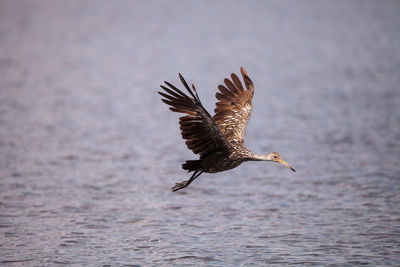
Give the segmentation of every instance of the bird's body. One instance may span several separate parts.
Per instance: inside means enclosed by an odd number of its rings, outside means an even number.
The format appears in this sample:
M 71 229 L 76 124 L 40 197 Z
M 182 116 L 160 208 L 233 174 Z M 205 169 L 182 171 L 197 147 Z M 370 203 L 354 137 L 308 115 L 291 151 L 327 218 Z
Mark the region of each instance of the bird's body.
M 294 171 L 286 162 L 281 159 L 279 154 L 275 152 L 265 155 L 254 154 L 244 146 L 244 139 L 247 123 L 251 114 L 252 108 L 252 98 L 254 94 L 254 86 L 246 71 L 241 67 L 241 72 L 245 85 L 245 89 L 238 77 L 234 74 L 230 75 L 232 80 L 224 79 L 225 86 L 221 85 L 218 86 L 220 92 L 216 93 L 216 98 L 220 101 L 216 102 L 215 115 L 212 117 L 202 105 L 193 84 L 191 90 L 180 73 L 179 76 L 190 96 L 185 94 L 170 83 L 165 82 L 170 88 L 161 85 L 165 92 L 158 93 L 165 98 L 161 100 L 172 107 L 169 108 L 175 112 L 186 113 L 187 115 L 180 118 L 179 120 L 182 136 L 186 141 L 186 146 L 201 157 L 197 160 L 188 160 L 182 165 L 182 169 L 195 172 L 189 180 L 176 184 L 172 189 L 174 192 L 187 186 L 203 172 L 213 173 L 220 172 L 232 169 L 238 166 L 245 161 L 273 161 L 281 163 L 285 165 Z

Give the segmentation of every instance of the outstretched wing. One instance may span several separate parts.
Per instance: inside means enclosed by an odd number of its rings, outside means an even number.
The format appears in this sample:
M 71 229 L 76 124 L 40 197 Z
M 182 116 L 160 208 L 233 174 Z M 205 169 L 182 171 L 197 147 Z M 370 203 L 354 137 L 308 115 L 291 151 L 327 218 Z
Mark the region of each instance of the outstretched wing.
M 220 92 L 216 93 L 216 98 L 219 100 L 216 104 L 214 119 L 216 123 L 230 144 L 236 144 L 243 145 L 247 125 L 252 109 L 252 98 L 254 94 L 254 86 L 246 71 L 242 66 L 240 70 L 243 77 L 246 89 L 243 86 L 238 76 L 233 73 L 231 75 L 232 81 L 226 78 L 224 80 L 225 86 L 221 85 L 217 86 Z
M 175 112 L 186 113 L 187 115 L 179 118 L 180 127 L 182 136 L 186 141 L 187 147 L 192 150 L 195 154 L 199 154 L 201 158 L 211 152 L 218 151 L 229 151 L 231 147 L 209 113 L 204 108 L 198 96 L 194 85 L 192 85 L 193 90 L 191 90 L 180 73 L 179 76 L 181 81 L 189 93 L 191 97 L 190 97 L 171 84 L 165 81 L 165 83 L 169 88 L 162 85 L 160 86 L 167 93 L 161 92 L 157 92 L 163 97 L 162 101 L 171 106 L 170 109 Z

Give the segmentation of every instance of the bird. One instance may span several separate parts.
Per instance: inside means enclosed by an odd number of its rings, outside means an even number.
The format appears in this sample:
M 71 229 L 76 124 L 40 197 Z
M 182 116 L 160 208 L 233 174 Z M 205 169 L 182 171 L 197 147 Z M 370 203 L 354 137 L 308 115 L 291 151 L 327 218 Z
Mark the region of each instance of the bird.
M 199 159 L 195 160 L 188 160 L 182 164 L 182 169 L 193 173 L 189 180 L 184 181 L 177 183 L 171 188 L 174 192 L 187 187 L 197 178 L 203 173 L 216 173 L 232 169 L 247 161 L 267 161 L 279 163 L 284 165 L 294 172 L 296 171 L 285 161 L 281 157 L 279 153 L 275 152 L 267 154 L 255 154 L 244 146 L 244 141 L 247 124 L 252 111 L 252 100 L 254 93 L 254 85 L 247 72 L 242 66 L 240 69 L 242 75 L 244 86 L 238 76 L 232 72 L 231 79 L 225 78 L 224 85 L 218 85 L 219 92 L 215 95 L 218 101 L 216 104 L 215 115 L 212 117 L 204 107 L 201 102 L 194 84 L 193 83 L 191 89 L 180 72 L 179 77 L 188 94 L 186 94 L 170 83 L 164 80 L 165 85 L 159 85 L 164 91 L 157 91 L 162 97 L 162 101 L 169 106 L 171 111 L 185 114 L 179 120 L 180 128 L 182 137 L 186 142 L 186 146 L 195 153 L 199 155 Z

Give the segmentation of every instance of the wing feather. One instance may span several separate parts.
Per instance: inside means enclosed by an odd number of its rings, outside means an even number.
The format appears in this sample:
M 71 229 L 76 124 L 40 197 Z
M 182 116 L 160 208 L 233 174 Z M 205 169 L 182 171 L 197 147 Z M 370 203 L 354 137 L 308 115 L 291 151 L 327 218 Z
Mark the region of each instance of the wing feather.
M 226 78 L 224 80 L 225 85 L 219 85 L 218 88 L 220 92 L 216 93 L 216 98 L 219 100 L 216 104 L 214 120 L 230 144 L 235 144 L 243 145 L 247 124 L 251 114 L 252 108 L 252 100 L 254 93 L 254 86 L 246 71 L 241 67 L 241 72 L 245 86 L 245 89 L 242 84 L 242 83 L 236 74 L 232 73 L 231 76 L 232 81 Z
M 216 151 L 228 151 L 232 148 L 229 143 L 209 113 L 205 109 L 201 103 L 194 85 L 190 88 L 180 73 L 179 78 L 190 96 L 187 95 L 173 85 L 165 81 L 165 83 L 168 87 L 161 85 L 161 88 L 166 92 L 157 92 L 163 97 L 162 101 L 171 107 L 169 109 L 175 112 L 186 113 L 187 115 L 179 118 L 179 121 L 182 137 L 186 142 L 187 147 L 192 150 L 195 154 L 199 154 L 201 158 L 205 156 L 209 153 Z

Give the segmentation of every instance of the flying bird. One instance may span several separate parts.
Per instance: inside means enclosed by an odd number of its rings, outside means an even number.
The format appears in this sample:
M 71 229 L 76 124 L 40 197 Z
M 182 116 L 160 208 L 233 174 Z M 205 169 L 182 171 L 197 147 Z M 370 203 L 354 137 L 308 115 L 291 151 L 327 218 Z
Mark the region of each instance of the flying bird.
M 219 92 L 216 93 L 217 101 L 215 111 L 215 115 L 211 116 L 203 106 L 198 95 L 194 85 L 190 88 L 181 74 L 179 72 L 179 77 L 189 95 L 184 93 L 169 82 L 164 81 L 165 85 L 160 85 L 165 92 L 157 92 L 163 97 L 162 101 L 170 106 L 170 111 L 187 114 L 179 118 L 179 122 L 182 136 L 188 148 L 201 157 L 197 160 L 187 160 L 182 166 L 183 169 L 193 173 L 189 180 L 177 183 L 172 187 L 172 191 L 177 191 L 188 186 L 198 177 L 204 172 L 209 173 L 216 173 L 232 169 L 238 166 L 245 161 L 270 161 L 280 163 L 284 165 L 295 172 L 295 170 L 286 162 L 281 157 L 276 151 L 266 155 L 256 154 L 252 152 L 244 146 L 244 139 L 247 124 L 252 111 L 252 100 L 254 93 L 254 87 L 253 83 L 245 69 L 241 66 L 240 71 L 242 75 L 245 87 L 236 74 L 231 73 L 231 80 L 224 78 L 224 85 L 218 85 Z

